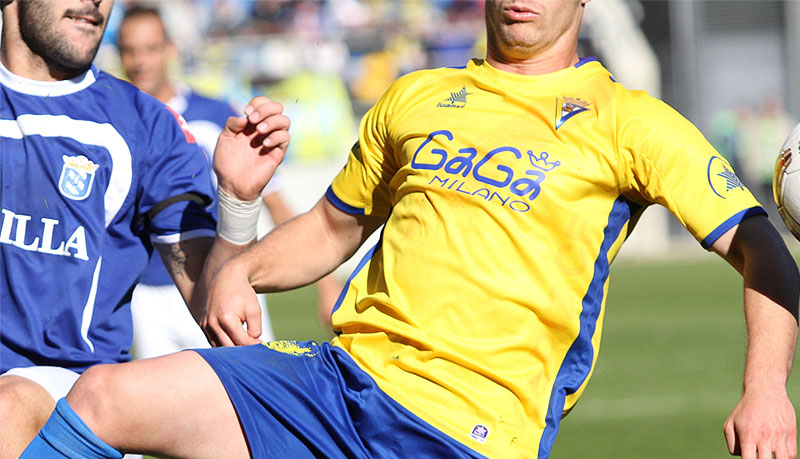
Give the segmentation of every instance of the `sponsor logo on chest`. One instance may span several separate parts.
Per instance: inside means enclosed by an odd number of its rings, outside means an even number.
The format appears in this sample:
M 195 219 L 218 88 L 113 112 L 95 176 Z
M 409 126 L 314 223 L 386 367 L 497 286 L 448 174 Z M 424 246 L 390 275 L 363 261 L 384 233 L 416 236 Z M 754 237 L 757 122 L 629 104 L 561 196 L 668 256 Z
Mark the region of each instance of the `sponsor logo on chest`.
M 43 217 L 38 221 L 34 221 L 31 216 L 13 212 L 7 209 L 0 209 L 2 216 L 0 223 L 0 244 L 10 245 L 26 251 L 43 253 L 53 255 L 76 258 L 85 261 L 89 260 L 87 248 L 85 227 L 78 225 L 65 240 L 55 240 L 54 235 L 54 228 L 60 224 L 60 220 Z
M 525 154 L 519 149 L 512 146 L 499 146 L 487 152 L 479 152 L 476 148 L 468 147 L 453 151 L 446 147 L 455 137 L 449 130 L 439 130 L 429 134 L 426 139 L 416 150 L 411 160 L 411 168 L 418 170 L 426 170 L 435 173 L 427 184 L 481 199 L 518 212 L 526 212 L 530 210 L 534 200 L 539 196 L 548 173 L 561 166 L 562 162 L 554 158 L 546 150 L 537 154 L 528 149 Z

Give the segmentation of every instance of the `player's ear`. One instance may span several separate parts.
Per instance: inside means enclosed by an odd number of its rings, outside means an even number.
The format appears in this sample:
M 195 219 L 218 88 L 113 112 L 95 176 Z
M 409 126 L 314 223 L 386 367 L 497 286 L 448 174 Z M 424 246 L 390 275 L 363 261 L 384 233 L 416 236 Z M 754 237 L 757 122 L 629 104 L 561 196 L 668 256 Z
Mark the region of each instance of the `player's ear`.
M 172 60 L 178 57 L 178 49 L 174 42 L 171 40 L 167 40 L 166 45 L 166 49 L 165 49 L 168 60 Z

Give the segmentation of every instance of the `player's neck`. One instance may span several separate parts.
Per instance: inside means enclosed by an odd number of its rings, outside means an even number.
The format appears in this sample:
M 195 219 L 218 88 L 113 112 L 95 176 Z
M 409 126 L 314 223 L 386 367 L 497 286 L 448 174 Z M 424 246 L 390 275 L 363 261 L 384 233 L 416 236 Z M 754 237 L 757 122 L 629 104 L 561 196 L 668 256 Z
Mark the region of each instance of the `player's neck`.
M 486 60 L 489 64 L 498 69 L 506 72 L 527 75 L 542 75 L 558 71 L 572 66 L 580 62 L 577 53 L 570 55 L 551 57 L 546 56 L 527 59 L 519 59 L 499 58 L 488 53 Z
M 82 74 L 89 69 L 81 70 L 69 70 L 51 65 L 41 56 L 35 53 L 26 46 L 14 46 L 11 42 L 13 38 L 7 36 L 4 32 L 3 39 L 9 38 L 9 43 L 4 42 L 0 49 L 0 60 L 7 70 L 15 75 L 32 80 L 50 82 L 66 80 L 74 78 Z
M 168 81 L 167 81 L 157 87 L 151 94 L 153 96 L 160 101 L 165 104 L 175 97 L 177 94 L 175 87 Z
M 498 42 L 489 39 L 487 45 L 487 62 L 494 67 L 507 72 L 525 75 L 540 75 L 555 72 L 575 65 L 579 60 L 577 53 L 577 33 L 572 36 L 563 36 L 546 48 L 538 50 L 521 48 L 522 49 L 505 46 Z

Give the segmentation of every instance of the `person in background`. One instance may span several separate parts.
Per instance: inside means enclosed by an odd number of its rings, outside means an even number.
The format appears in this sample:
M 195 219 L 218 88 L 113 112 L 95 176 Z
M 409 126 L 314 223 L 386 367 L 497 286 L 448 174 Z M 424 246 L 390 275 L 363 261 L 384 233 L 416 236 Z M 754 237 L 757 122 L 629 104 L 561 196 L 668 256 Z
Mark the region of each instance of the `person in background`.
M 206 153 L 211 165 L 217 139 L 228 117 L 237 115 L 228 102 L 203 96 L 186 85 L 174 82 L 169 76 L 169 65 L 177 57 L 177 47 L 170 39 L 158 8 L 133 4 L 125 10 L 116 39 L 123 73 L 134 85 L 167 105 L 183 117 L 189 130 Z M 168 274 L 160 257 L 154 255 L 133 294 L 131 305 L 134 323 L 134 353 L 137 358 L 148 358 L 188 348 L 209 347 L 208 341 L 187 310 L 180 295 Z M 262 199 L 274 225 L 280 224 L 295 216 L 282 195 L 279 177 L 274 177 L 262 192 Z M 330 328 L 330 313 L 341 288 L 340 283 L 330 274 L 317 282 L 319 319 Z M 260 294 L 258 299 L 262 305 L 262 340 L 267 341 L 274 339 L 266 303 L 266 295 Z

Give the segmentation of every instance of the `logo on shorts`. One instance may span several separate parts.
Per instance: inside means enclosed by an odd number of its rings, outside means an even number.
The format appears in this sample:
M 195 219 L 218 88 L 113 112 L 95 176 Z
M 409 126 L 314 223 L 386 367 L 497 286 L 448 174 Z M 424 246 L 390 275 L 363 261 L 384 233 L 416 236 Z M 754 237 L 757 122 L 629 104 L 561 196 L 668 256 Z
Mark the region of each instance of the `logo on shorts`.
M 580 98 L 565 97 L 563 98 L 557 98 L 555 128 L 557 129 L 572 117 L 587 110 L 591 104 L 589 102 L 581 100 Z
M 83 155 L 73 156 L 62 155 L 63 162 L 64 162 L 59 180 L 58 187 L 61 194 L 66 197 L 73 200 L 83 200 L 90 194 L 96 171 L 100 166 L 94 163 Z
M 457 92 L 451 92 L 449 97 L 442 101 L 437 104 L 437 107 L 454 108 L 462 108 L 467 104 L 466 96 L 472 94 L 467 92 L 466 86 L 462 86 L 461 90 Z
M 476 424 L 473 428 L 469 436 L 473 439 L 481 443 L 484 443 L 489 434 L 489 429 L 485 426 L 480 424 Z
M 272 350 L 290 355 L 312 357 L 318 354 L 316 346 L 312 344 L 308 346 L 303 345 L 311 343 L 303 343 L 293 340 L 282 340 L 280 341 L 264 342 L 263 345 Z
M 718 156 L 713 156 L 709 162 L 707 170 L 707 177 L 712 191 L 718 196 L 725 199 L 724 194 L 737 188 L 743 190 L 744 186 L 727 162 Z

